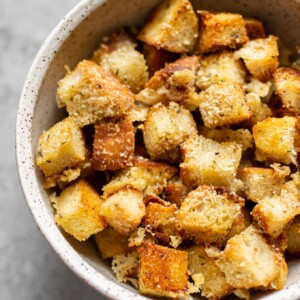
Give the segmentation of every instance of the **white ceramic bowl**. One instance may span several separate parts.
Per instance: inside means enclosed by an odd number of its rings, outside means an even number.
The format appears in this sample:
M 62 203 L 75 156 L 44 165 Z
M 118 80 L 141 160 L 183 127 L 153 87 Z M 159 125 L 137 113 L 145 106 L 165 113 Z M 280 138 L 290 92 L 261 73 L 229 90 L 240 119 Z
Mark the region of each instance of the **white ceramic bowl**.
M 117 283 L 108 264 L 100 260 L 92 244 L 77 242 L 59 230 L 54 222 L 52 209 L 46 193 L 42 186 L 43 178 L 35 163 L 38 138 L 42 131 L 47 129 L 60 119 L 62 114 L 57 108 L 55 98 L 57 82 L 65 73 L 64 65 L 68 65 L 72 68 L 81 60 L 90 56 L 93 50 L 98 46 L 101 36 L 109 33 L 121 26 L 138 24 L 144 21 L 150 9 L 160 1 L 157 0 L 83 0 L 59 23 L 42 46 L 30 70 L 21 96 L 18 113 L 16 131 L 16 143 L 17 161 L 21 182 L 27 202 L 33 216 L 41 231 L 57 253 L 68 266 L 81 278 L 100 292 L 110 298 L 122 300 L 133 299 L 150 299 L 140 295 L 129 285 Z M 268 31 L 281 37 L 284 43 L 292 47 L 300 43 L 300 35 L 298 31 L 300 27 L 300 0 L 290 0 L 197 0 L 194 3 L 197 8 L 232 11 L 261 18 L 265 22 Z M 300 300 L 300 263 L 295 260 L 289 262 L 289 279 L 284 290 L 272 293 L 262 293 L 255 295 L 252 299 L 287 300 Z

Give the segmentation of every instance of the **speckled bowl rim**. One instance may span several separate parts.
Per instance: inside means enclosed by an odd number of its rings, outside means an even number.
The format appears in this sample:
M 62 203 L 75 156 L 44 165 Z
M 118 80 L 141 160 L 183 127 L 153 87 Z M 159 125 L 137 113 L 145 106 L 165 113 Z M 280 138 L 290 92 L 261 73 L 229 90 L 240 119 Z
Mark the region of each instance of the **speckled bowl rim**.
M 88 284 L 107 297 L 111 299 L 120 300 L 129 300 L 133 299 L 140 300 L 148 298 L 127 289 L 118 284 L 96 270 L 76 252 L 63 236 L 55 224 L 45 206 L 39 187 L 34 165 L 32 149 L 32 122 L 35 111 L 36 103 L 40 87 L 47 72 L 49 66 L 56 54 L 58 50 L 71 33 L 86 16 L 90 15 L 94 10 L 109 0 L 82 0 L 64 17 L 54 29 L 43 44 L 35 58 L 26 79 L 21 95 L 18 110 L 16 124 L 16 156 L 19 175 L 24 194 L 31 213 L 37 224 L 39 229 L 55 251 L 69 268 L 83 280 Z M 258 299 L 271 300 L 298 300 L 300 291 L 300 281 L 283 290 L 268 294 Z

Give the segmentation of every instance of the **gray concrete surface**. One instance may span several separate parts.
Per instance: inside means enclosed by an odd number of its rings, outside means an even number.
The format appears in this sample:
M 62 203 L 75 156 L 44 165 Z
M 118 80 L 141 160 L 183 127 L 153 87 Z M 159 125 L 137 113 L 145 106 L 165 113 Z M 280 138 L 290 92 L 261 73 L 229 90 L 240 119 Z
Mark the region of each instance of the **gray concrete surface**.
M 78 279 L 61 261 L 38 230 L 31 216 L 24 199 L 19 182 L 16 168 L 14 151 L 15 131 L 15 121 L 19 95 L 26 75 L 34 57 L 43 41 L 58 22 L 79 0 L 0 0 L 0 300 L 48 300 L 61 299 L 65 300 L 74 299 L 100 300 L 104 298 Z

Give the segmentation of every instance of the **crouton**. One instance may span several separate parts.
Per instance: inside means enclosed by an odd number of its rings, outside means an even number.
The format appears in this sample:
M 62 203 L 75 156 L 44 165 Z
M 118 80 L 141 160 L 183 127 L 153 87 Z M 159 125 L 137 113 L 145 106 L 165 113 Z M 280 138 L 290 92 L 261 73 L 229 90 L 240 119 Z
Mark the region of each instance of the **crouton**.
M 187 296 L 188 291 L 188 252 L 176 250 L 170 248 L 148 243 L 144 243 L 138 249 L 140 256 L 139 288 L 139 289 L 142 294 L 165 297 L 176 298 Z
M 240 129 L 234 130 L 225 128 L 219 129 L 209 129 L 205 127 L 201 127 L 199 130 L 199 134 L 207 138 L 211 139 L 220 143 L 225 142 L 236 142 L 236 143 L 241 145 L 242 147 L 242 151 L 246 151 L 248 149 L 253 147 L 253 139 L 252 135 L 250 131 L 246 129 Z
M 48 130 L 43 132 L 39 138 L 39 144 L 37 160 L 37 166 L 40 167 L 46 177 L 63 173 L 67 169 L 76 167 L 85 160 L 85 143 L 82 131 L 75 123 L 72 118 L 66 118 L 56 124 Z
M 166 206 L 156 203 L 151 202 L 146 208 L 146 214 L 143 220 L 143 227 L 148 230 L 156 237 L 162 241 L 166 245 L 172 243 L 171 237 L 177 237 L 180 241 L 180 237 L 175 228 L 175 217 L 177 213 L 177 209 L 175 205 Z M 178 245 L 175 245 L 175 249 Z
M 211 85 L 221 82 L 236 82 L 242 85 L 245 83 L 246 72 L 245 68 L 243 64 L 239 59 L 235 58 L 234 53 L 227 51 L 222 51 L 224 52 L 214 54 L 207 56 L 201 57 L 199 61 L 199 68 L 197 73 L 196 84 L 201 90 L 205 90 L 207 88 Z
M 131 251 L 130 247 L 128 245 L 128 236 L 120 234 L 120 233 L 111 227 L 106 227 L 104 230 L 94 235 L 95 242 L 100 252 L 102 257 L 105 259 L 111 258 L 117 255 L 127 254 Z
M 196 124 L 191 113 L 183 107 L 174 102 L 170 102 L 168 106 L 166 107 L 159 103 L 151 107 L 145 123 L 143 133 L 145 146 L 150 156 L 154 160 L 159 160 L 157 159 L 167 160 L 171 162 L 178 162 L 180 158 L 180 144 L 188 137 L 197 133 Z
M 167 102 L 172 101 L 177 102 L 187 100 L 192 97 L 194 97 L 195 89 L 194 85 L 196 68 L 198 63 L 198 58 L 195 56 L 187 56 L 181 58 L 174 62 L 169 64 L 164 68 L 156 72 L 155 73 L 146 84 L 146 88 L 136 95 L 136 100 L 149 105 L 153 105 L 159 102 Z
M 134 99 L 134 96 L 126 86 L 121 84 L 113 75 L 92 61 L 84 60 L 77 65 L 74 71 L 68 72 L 66 76 L 59 81 L 59 86 L 57 92 L 57 101 L 59 108 L 66 106 L 69 116 L 72 117 L 79 127 L 94 123 L 107 117 L 120 117 L 128 112 L 132 107 Z
M 184 199 L 190 191 L 182 182 L 180 177 L 175 176 L 172 180 L 170 180 L 164 190 L 163 194 L 163 198 L 167 201 L 171 203 L 176 204 L 176 205 L 179 209 Z
M 266 37 L 264 26 L 262 22 L 262 21 L 259 20 L 254 18 L 245 18 L 244 20 L 247 33 L 248 36 L 250 40 L 253 40 Z
M 246 92 L 250 94 L 252 94 L 252 93 L 259 97 L 265 97 L 269 96 L 273 88 L 272 86 L 272 82 L 270 81 L 262 82 L 258 80 L 253 77 L 251 77 L 249 81 L 245 84 L 243 86 Z
M 178 60 L 178 54 L 173 53 L 159 48 L 159 49 L 155 47 L 150 45 L 144 44 L 143 47 L 143 52 L 148 68 L 150 76 L 151 76 L 157 71 L 165 67 L 166 64 L 176 60 L 177 58 Z
M 119 34 L 122 37 L 118 37 L 118 33 L 115 33 L 112 38 L 108 39 L 108 41 L 101 44 L 98 50 L 96 50 L 92 59 L 98 64 L 103 67 L 103 69 L 107 70 L 117 77 L 120 81 L 122 83 L 129 87 L 132 92 L 136 93 L 143 89 L 145 84 L 148 80 L 148 74 L 146 62 L 143 54 L 135 49 L 136 44 L 131 41 L 129 36 L 126 39 L 126 35 L 122 30 Z
M 149 107 L 141 103 L 135 102 L 135 103 L 131 111 L 127 114 L 126 119 L 134 123 L 137 122 L 145 122 L 148 114 L 149 112 Z
M 265 168 L 249 167 L 239 169 L 237 173 L 237 177 L 243 181 L 244 185 L 244 192 L 246 197 L 254 202 L 258 203 L 266 197 L 278 196 L 285 181 L 286 176 L 290 175 L 290 169 L 285 166 L 280 167 L 275 165 L 273 169 L 269 168 Z
M 145 214 L 145 206 L 143 200 L 143 194 L 138 190 L 128 185 L 123 187 L 115 192 L 107 196 L 102 205 L 101 210 L 101 215 L 104 217 L 108 224 L 120 233 L 125 235 L 128 234 L 139 226 L 143 217 Z
M 138 36 L 139 39 L 147 44 L 172 52 L 179 53 L 192 52 L 196 43 L 198 35 L 198 19 L 189 0 L 164 0 L 153 12 L 148 21 L 141 30 Z
M 299 257 L 300 255 L 300 215 L 299 215 L 295 217 L 295 218 L 289 226 L 287 227 L 286 232 L 288 240 L 288 245 L 287 252 L 292 255 L 295 256 Z
M 234 178 L 241 159 L 242 151 L 242 146 L 234 142 L 219 143 L 209 139 L 207 139 L 202 136 L 196 136 L 188 138 L 182 145 L 181 148 L 183 159 L 183 163 L 180 164 L 180 176 L 184 185 L 190 188 L 194 188 L 202 184 L 221 186 L 230 186 Z
M 222 298 L 232 293 L 233 289 L 231 285 L 228 284 L 225 278 L 225 275 L 216 264 L 214 259 L 209 257 L 206 252 L 204 246 L 193 246 L 187 250 L 188 254 L 188 268 L 192 275 L 198 274 L 202 274 L 204 278 L 204 283 L 200 286 L 201 290 L 201 296 L 208 298 L 210 300 L 217 300 Z
M 274 80 L 276 91 L 279 96 L 282 103 L 287 110 L 300 116 L 300 71 L 293 68 L 285 68 L 281 67 L 275 72 L 274 76 Z
M 139 255 L 137 251 L 132 251 L 132 252 L 124 254 L 120 254 L 113 257 L 111 265 L 112 269 L 112 270 L 115 274 L 118 281 L 121 282 L 129 282 L 137 288 L 138 288 L 138 281 L 139 259 Z
M 189 193 L 187 197 L 184 200 L 178 212 L 176 219 L 176 226 L 183 238 L 188 239 L 193 239 L 197 243 L 219 243 L 224 239 L 232 225 L 236 217 L 241 211 L 241 207 L 244 206 L 244 200 L 235 194 L 224 188 L 201 185 L 195 190 Z
M 163 189 L 167 185 L 167 181 L 171 178 L 177 173 L 177 169 L 173 167 L 166 164 L 154 162 L 141 158 L 135 158 L 133 167 L 128 167 L 123 169 L 119 171 L 116 175 L 108 184 L 103 187 L 104 197 L 110 194 L 127 185 L 131 185 L 146 195 L 148 194 L 153 195 L 157 195 L 161 193 Z
M 263 161 L 276 162 L 284 164 L 288 164 L 292 163 L 297 165 L 296 158 L 296 152 L 294 148 L 294 143 L 295 127 L 297 119 L 293 117 L 285 117 L 281 118 L 269 118 L 253 126 L 253 136 L 256 148 L 256 159 L 259 161 Z
M 227 126 L 241 122 L 247 120 L 251 117 L 251 113 L 248 107 L 246 102 L 245 93 L 241 85 L 237 83 L 226 82 L 222 82 L 217 84 L 212 85 L 204 91 L 201 92 L 199 96 L 200 98 L 200 104 L 199 108 L 204 122 L 205 127 L 210 128 L 214 128 L 220 126 Z
M 260 227 L 269 235 L 275 240 L 279 235 L 283 233 L 290 221 L 298 214 L 300 214 L 300 205 L 299 188 L 296 183 L 292 180 L 284 184 L 282 188 L 281 192 L 279 196 L 267 197 L 263 198 L 254 208 L 252 211 L 253 218 L 258 225 Z
M 270 108 L 265 104 L 263 103 L 258 95 L 253 93 L 248 93 L 250 94 L 246 94 L 246 100 L 247 104 L 250 109 L 252 115 L 250 119 L 244 122 L 244 125 L 249 126 L 250 128 L 254 126 L 256 123 L 261 122 L 266 119 L 272 116 L 272 112 Z
M 92 235 L 102 231 L 107 224 L 101 215 L 101 207 L 102 201 L 97 192 L 93 189 L 91 185 L 84 180 L 81 180 L 65 188 L 62 192 L 55 200 L 55 205 L 56 211 L 55 218 L 55 222 L 67 232 L 73 236 L 79 241 L 83 241 L 87 239 Z
M 241 15 L 237 14 L 229 13 L 211 13 L 207 11 L 197 11 L 200 16 L 200 24 L 199 43 L 198 47 L 200 53 L 206 53 L 213 52 L 226 49 L 235 49 L 240 47 L 244 44 L 249 40 L 248 38 L 244 21 Z
M 92 167 L 96 170 L 104 171 L 105 170 L 116 170 L 131 165 L 133 157 L 134 151 L 135 141 L 134 128 L 131 121 L 123 120 L 115 123 L 113 122 L 105 122 L 103 121 L 95 126 L 95 131 L 93 148 Z
M 244 289 L 266 287 L 276 280 L 281 271 L 282 265 L 286 264 L 281 254 L 277 252 L 268 244 L 264 238 L 252 224 L 246 230 L 230 239 L 224 250 L 216 261 L 217 266 L 225 273 L 226 281 L 235 288 L 246 288 Z M 278 286 L 274 286 L 274 288 L 283 288 Z
M 279 64 L 278 59 L 279 54 L 277 42 L 278 38 L 274 36 L 270 35 L 269 37 L 262 39 L 258 39 L 250 41 L 243 46 L 237 53 L 237 57 L 241 57 L 244 61 L 247 68 L 253 77 L 263 82 L 267 81 L 272 78 L 273 74 L 276 70 Z

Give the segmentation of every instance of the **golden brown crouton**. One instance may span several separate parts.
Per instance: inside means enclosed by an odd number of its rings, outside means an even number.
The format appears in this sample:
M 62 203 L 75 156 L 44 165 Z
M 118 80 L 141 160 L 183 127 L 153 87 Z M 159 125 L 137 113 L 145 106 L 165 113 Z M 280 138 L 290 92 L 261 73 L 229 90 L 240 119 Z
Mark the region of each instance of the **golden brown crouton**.
M 111 38 L 106 39 L 94 53 L 92 60 L 103 67 L 104 69 L 109 71 L 117 77 L 120 81 L 122 83 L 126 85 L 135 93 L 140 91 L 148 80 L 148 74 L 146 62 L 143 54 L 136 50 L 135 51 L 136 44 L 132 42 L 131 38 L 123 31 L 120 31 L 113 34 Z
M 187 187 L 194 188 L 202 184 L 221 186 L 230 186 L 234 178 L 241 159 L 242 151 L 242 146 L 234 142 L 219 143 L 209 139 L 207 139 L 202 136 L 196 136 L 188 138 L 182 145 L 181 148 L 183 159 L 183 163 L 180 164 L 180 176 L 183 182 Z
M 178 212 L 176 219 L 177 228 L 182 236 L 187 239 L 194 239 L 196 243 L 220 243 L 224 239 L 232 225 L 236 217 L 241 211 L 241 207 L 244 206 L 244 200 L 235 194 L 224 188 L 201 185 L 195 190 L 189 193 L 187 197 L 184 200 Z
M 258 225 L 260 227 L 270 236 L 275 239 L 284 231 L 291 220 L 298 214 L 300 214 L 300 201 L 299 186 L 293 180 L 284 184 L 282 188 L 281 192 L 279 196 L 267 197 L 263 198 L 254 208 L 252 212 L 252 216 Z
M 170 102 L 167 107 L 159 103 L 151 107 L 143 128 L 145 146 L 150 156 L 154 160 L 159 160 L 157 159 L 168 160 L 171 162 L 178 162 L 180 158 L 180 144 L 188 137 L 197 133 L 196 124 L 191 113 L 188 110 L 174 102 Z
M 182 182 L 180 177 L 175 176 L 174 178 L 170 180 L 164 190 L 163 194 L 163 198 L 167 201 L 176 204 L 176 205 L 179 209 L 184 199 L 190 191 Z
M 216 264 L 214 259 L 209 257 L 206 252 L 204 246 L 193 246 L 187 250 L 189 262 L 188 266 L 192 276 L 196 274 L 202 274 L 204 278 L 204 282 L 201 286 L 201 296 L 208 298 L 210 300 L 216 300 L 221 299 L 226 296 L 232 293 L 234 288 L 226 282 L 225 275 Z
M 219 267 L 225 274 L 226 281 L 235 288 L 246 288 L 244 289 L 266 287 L 277 280 L 277 278 L 281 271 L 283 265 L 287 266 L 281 253 L 278 253 L 268 244 L 264 238 L 252 224 L 246 230 L 230 239 L 224 250 L 216 261 L 216 262 Z M 274 284 L 274 288 L 283 288 Z
M 299 215 L 295 217 L 295 218 L 289 226 L 287 227 L 286 232 L 288 240 L 288 246 L 287 250 L 289 254 L 299 257 L 300 255 L 300 215 Z
M 131 185 L 146 195 L 148 194 L 153 195 L 157 195 L 161 193 L 166 185 L 168 180 L 174 176 L 177 172 L 176 168 L 163 163 L 159 163 L 151 161 L 141 158 L 136 158 L 132 167 L 128 167 L 123 169 L 119 171 L 116 175 L 107 185 L 103 187 L 104 195 L 105 196 L 116 191 L 121 188 L 127 185 Z
M 67 118 L 57 123 L 47 131 L 43 132 L 39 138 L 39 146 L 37 160 L 37 164 L 41 169 L 46 177 L 63 173 L 67 169 L 76 167 L 85 160 L 85 152 L 86 150 L 84 138 L 81 130 L 75 123 L 72 118 Z
M 195 89 L 194 85 L 196 68 L 198 63 L 198 58 L 195 56 L 187 56 L 181 58 L 174 62 L 169 64 L 164 68 L 156 72 L 155 73 L 146 84 L 146 88 L 136 95 L 136 100 L 144 103 L 148 105 L 153 105 L 159 102 L 167 102 L 172 101 L 177 102 L 187 100 L 194 97 Z
M 101 210 L 101 214 L 105 219 L 111 227 L 112 227 L 120 233 L 125 235 L 128 234 L 139 226 L 143 217 L 145 214 L 145 206 L 143 200 L 143 194 L 138 190 L 129 185 L 121 188 L 115 192 L 107 196 L 102 205 Z
M 256 159 L 259 161 L 263 161 L 276 162 L 286 164 L 292 163 L 296 165 L 296 152 L 294 148 L 294 142 L 295 128 L 297 119 L 293 117 L 284 117 L 282 118 L 269 118 L 253 126 L 253 137 L 255 142 L 256 150 Z
M 250 41 L 243 46 L 237 53 L 237 57 L 241 57 L 244 61 L 247 68 L 253 77 L 263 82 L 271 79 L 278 66 L 278 58 L 279 54 L 277 42 L 278 38 L 274 36 L 270 35 L 269 37 L 262 39 L 258 39 Z
M 143 47 L 143 52 L 145 59 L 147 63 L 150 76 L 151 76 L 157 71 L 165 67 L 166 64 L 176 60 L 177 58 L 178 60 L 178 55 L 176 54 L 150 45 L 144 44 Z
M 128 245 L 128 236 L 120 234 L 120 233 L 111 227 L 107 227 L 102 231 L 93 236 L 95 237 L 94 238 L 97 246 L 101 254 L 101 255 L 104 259 L 111 258 L 117 255 L 125 254 L 131 251 L 130 247 Z
M 78 241 L 83 241 L 87 239 L 92 235 L 103 230 L 106 226 L 106 222 L 100 214 L 102 201 L 100 197 L 90 184 L 83 180 L 81 180 L 65 188 L 59 196 L 55 198 L 55 205 L 56 211 L 55 218 L 55 222 L 67 232 L 75 237 Z
M 112 122 L 102 122 L 96 125 L 95 126 L 95 131 L 93 148 L 92 167 L 96 170 L 104 171 L 105 170 L 116 170 L 131 165 L 133 160 L 135 137 L 134 132 L 134 128 L 131 121 L 123 120 L 116 123 Z
M 252 94 L 252 93 L 259 97 L 265 97 L 267 98 L 269 96 L 273 89 L 272 84 L 272 82 L 270 81 L 263 82 L 258 80 L 253 77 L 250 77 L 249 81 L 243 86 L 245 90 L 247 93 Z
M 291 112 L 297 114 L 295 115 L 300 115 L 300 71 L 293 68 L 285 68 L 281 67 L 275 72 L 274 76 L 274 80 L 276 91 L 280 98 L 285 108 Z
M 188 291 L 188 252 L 176 250 L 170 248 L 148 243 L 143 243 L 141 247 L 139 247 L 138 251 L 140 255 L 139 289 L 142 294 L 165 297 L 175 298 L 187 296 Z
M 195 45 L 198 34 L 198 19 L 189 0 L 164 0 L 152 13 L 149 19 L 140 32 L 138 36 L 139 39 L 147 44 L 173 52 L 180 53 L 191 52 Z
M 246 28 L 247 34 L 250 40 L 252 40 L 260 38 L 265 38 L 266 36 L 264 26 L 262 22 L 262 21 L 259 20 L 254 18 L 245 18 L 244 20 Z
M 134 96 L 126 86 L 121 84 L 113 75 L 92 61 L 84 60 L 77 65 L 74 71 L 68 73 L 64 78 L 59 81 L 59 86 L 57 92 L 57 103 L 60 108 L 66 106 L 68 113 L 80 127 L 93 123 L 107 117 L 120 117 L 129 111 L 132 107 L 134 99 Z
M 221 82 L 235 82 L 239 83 L 243 85 L 245 82 L 246 72 L 245 68 L 243 64 L 239 59 L 235 58 L 234 53 L 227 51 L 222 51 L 224 52 L 214 54 L 207 56 L 201 57 L 199 63 L 199 68 L 197 73 L 196 84 L 201 90 L 207 89 L 210 85 Z
M 227 49 L 234 49 L 238 48 L 244 44 L 249 40 L 247 34 L 244 21 L 241 15 L 237 14 L 229 13 L 211 13 L 207 11 L 198 11 L 200 18 L 199 48 L 200 53 L 205 53 L 217 51 Z
M 137 277 L 138 279 L 139 261 L 139 255 L 137 251 L 132 251 L 132 252 L 124 254 L 120 254 L 113 257 L 112 263 L 111 265 L 112 269 L 115 274 L 118 281 L 121 282 L 129 282 L 135 286 L 137 289 L 138 287 L 138 282 Z
M 135 102 L 135 103 L 131 111 L 127 114 L 126 119 L 134 123 L 135 122 L 144 122 L 146 119 L 149 112 L 149 106 L 147 106 L 142 103 Z
M 244 192 L 246 197 L 254 202 L 258 203 L 266 197 L 278 196 L 285 181 L 286 176 L 290 175 L 290 171 L 288 167 L 284 166 L 281 167 L 273 164 L 273 169 L 269 168 L 264 168 L 250 167 L 242 168 L 238 170 L 237 177 L 243 181 L 244 185 Z
M 172 244 L 171 236 L 173 240 L 177 238 L 180 243 L 181 239 L 180 236 L 177 232 L 175 228 L 175 218 L 177 213 L 177 209 L 175 205 L 166 206 L 156 203 L 151 202 L 146 208 L 146 214 L 143 220 L 143 226 L 146 230 L 151 232 L 156 237 L 163 241 L 164 244 Z M 179 245 L 177 243 L 176 247 L 175 248 Z
M 199 96 L 200 98 L 200 104 L 199 108 L 204 122 L 205 127 L 210 128 L 214 128 L 220 126 L 226 126 L 238 123 L 247 120 L 251 117 L 251 113 L 248 106 L 246 102 L 245 93 L 241 85 L 237 83 L 227 82 L 223 82 L 216 84 L 212 85 L 204 91 L 201 92 Z
M 201 127 L 199 130 L 199 134 L 207 138 L 211 139 L 220 143 L 225 142 L 235 142 L 238 144 L 242 145 L 242 151 L 246 151 L 248 149 L 253 147 L 253 139 L 252 135 L 250 131 L 246 129 L 240 129 L 234 130 L 225 128 L 219 129 L 209 129 L 205 127 Z

